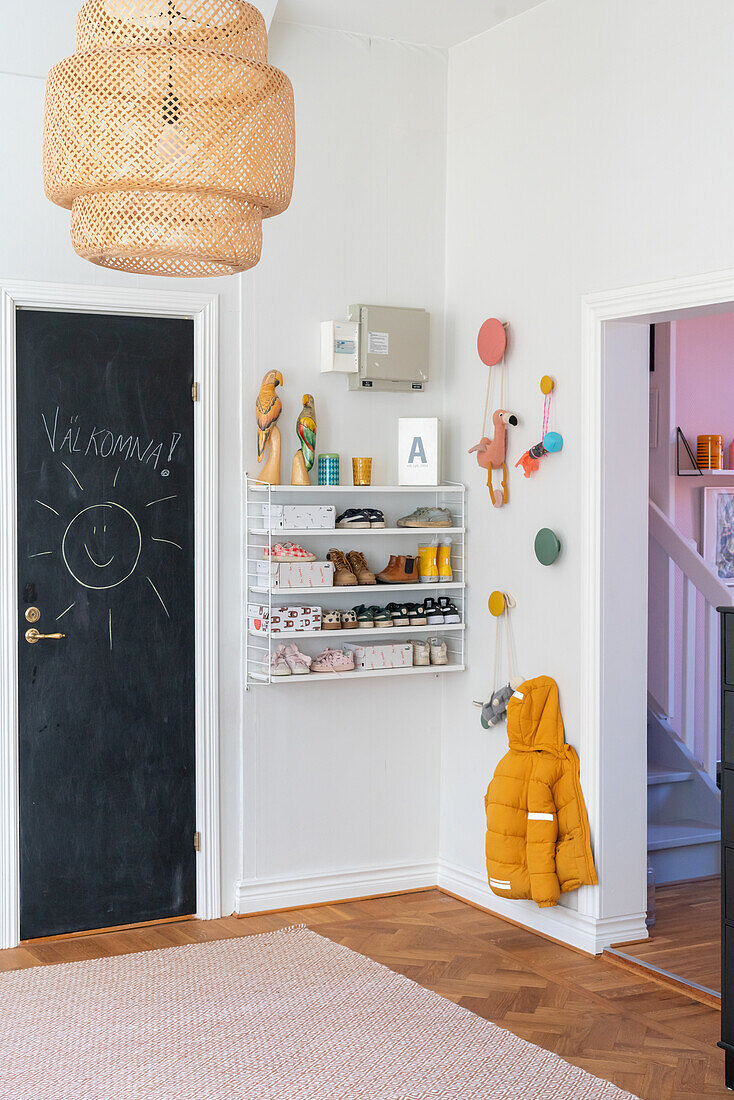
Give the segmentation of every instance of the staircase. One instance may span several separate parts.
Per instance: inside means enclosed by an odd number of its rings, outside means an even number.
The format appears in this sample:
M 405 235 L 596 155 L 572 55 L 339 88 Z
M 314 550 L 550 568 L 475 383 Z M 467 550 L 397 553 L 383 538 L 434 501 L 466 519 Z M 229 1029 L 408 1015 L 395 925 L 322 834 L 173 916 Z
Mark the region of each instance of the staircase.
M 720 871 L 720 795 L 715 783 L 698 763 L 667 720 L 652 704 L 648 709 L 648 859 L 654 869 L 657 885 L 714 875 Z
M 706 877 L 720 872 L 720 795 L 717 785 L 717 769 L 720 753 L 718 702 L 720 675 L 718 606 L 733 604 L 732 594 L 690 541 L 683 537 L 651 500 L 649 507 L 650 536 L 662 551 L 671 569 L 671 590 L 681 594 L 670 618 L 670 636 L 665 642 L 676 659 L 671 662 L 671 696 L 676 713 L 666 715 L 659 703 L 650 697 L 648 709 L 648 856 L 659 884 Z M 650 639 L 650 644 L 663 644 L 661 639 Z

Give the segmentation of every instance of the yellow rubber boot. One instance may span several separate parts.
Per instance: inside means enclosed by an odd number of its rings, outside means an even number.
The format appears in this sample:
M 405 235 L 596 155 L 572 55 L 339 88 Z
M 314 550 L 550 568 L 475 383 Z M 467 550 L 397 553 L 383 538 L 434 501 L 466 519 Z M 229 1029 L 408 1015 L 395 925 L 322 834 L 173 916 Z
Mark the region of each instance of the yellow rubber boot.
M 437 549 L 437 566 L 440 582 L 445 583 L 449 583 L 453 581 L 453 576 L 451 562 L 451 545 L 449 541 L 447 544 L 441 544 Z
M 439 579 L 439 572 L 437 562 L 438 546 L 418 546 L 418 567 L 419 579 L 421 583 L 437 583 Z

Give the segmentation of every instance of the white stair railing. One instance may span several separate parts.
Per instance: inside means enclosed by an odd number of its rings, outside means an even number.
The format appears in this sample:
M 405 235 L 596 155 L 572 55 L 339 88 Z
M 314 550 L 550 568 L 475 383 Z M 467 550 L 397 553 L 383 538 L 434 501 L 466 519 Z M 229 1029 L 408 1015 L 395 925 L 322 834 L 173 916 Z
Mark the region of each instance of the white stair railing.
M 657 505 L 649 501 L 649 534 L 682 576 L 682 589 L 680 658 L 674 673 L 677 678 L 675 698 L 680 698 L 679 733 L 689 750 L 715 783 L 719 753 L 719 718 L 718 709 L 720 670 L 719 659 L 719 618 L 716 607 L 734 605 L 732 592 L 699 553 L 694 542 L 686 539 L 674 526 Z M 702 635 L 703 643 L 700 650 L 698 640 Z

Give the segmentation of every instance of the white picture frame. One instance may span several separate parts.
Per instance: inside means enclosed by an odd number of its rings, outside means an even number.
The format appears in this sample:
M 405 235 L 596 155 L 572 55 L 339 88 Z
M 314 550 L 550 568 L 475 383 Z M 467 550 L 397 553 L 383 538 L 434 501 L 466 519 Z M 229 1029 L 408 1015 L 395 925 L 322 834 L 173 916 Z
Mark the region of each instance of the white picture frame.
M 400 486 L 421 485 L 440 485 L 441 454 L 440 419 L 435 417 L 429 418 L 398 418 L 398 482 Z
M 703 557 L 715 570 L 720 580 L 728 587 L 734 587 L 734 480 L 732 483 L 724 486 L 704 487 L 703 492 L 702 523 L 702 537 Z

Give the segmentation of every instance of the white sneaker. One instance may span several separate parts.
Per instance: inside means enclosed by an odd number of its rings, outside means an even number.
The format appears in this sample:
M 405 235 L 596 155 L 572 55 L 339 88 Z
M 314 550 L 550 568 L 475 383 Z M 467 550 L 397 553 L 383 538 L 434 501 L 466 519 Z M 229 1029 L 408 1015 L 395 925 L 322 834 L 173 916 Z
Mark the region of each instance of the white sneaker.
M 312 661 L 310 657 L 300 652 L 298 648 L 295 644 L 291 644 L 285 650 L 285 658 L 290 670 L 293 675 L 301 675 L 310 673 L 310 668 Z
M 269 669 L 271 677 L 292 675 L 292 671 L 286 658 L 286 649 L 281 643 L 271 655 L 269 661 Z
M 448 664 L 447 647 L 446 642 L 442 641 L 438 638 L 430 639 L 430 665 L 444 665 Z
M 415 640 L 411 642 L 413 650 L 413 666 L 427 666 L 431 664 L 430 655 L 430 646 L 428 641 L 423 641 Z

